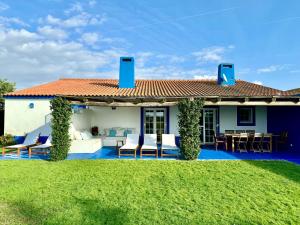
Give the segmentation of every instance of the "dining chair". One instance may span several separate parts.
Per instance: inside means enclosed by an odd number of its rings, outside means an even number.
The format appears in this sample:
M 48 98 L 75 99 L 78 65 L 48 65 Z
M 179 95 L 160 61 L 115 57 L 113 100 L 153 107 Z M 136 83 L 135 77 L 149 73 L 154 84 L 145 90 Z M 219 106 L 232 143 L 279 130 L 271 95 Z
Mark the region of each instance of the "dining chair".
M 280 132 L 280 134 L 279 138 L 275 140 L 276 149 L 277 151 L 279 150 L 279 146 L 285 146 L 287 144 L 288 140 L 288 132 L 286 131 L 282 131 L 284 132 Z
M 262 149 L 261 148 L 262 152 L 270 152 L 268 153 L 272 152 L 271 145 L 272 138 L 272 134 L 264 134 L 263 136 L 261 145 Z
M 246 133 L 246 131 L 244 130 L 236 130 L 235 133 L 237 134 Z
M 248 152 L 247 150 L 248 138 L 248 134 L 246 133 L 240 133 L 237 143 L 237 150 L 240 152 Z
M 254 152 L 260 152 L 262 151 L 262 147 L 263 133 L 256 133 L 255 132 L 254 137 L 251 143 L 250 144 L 250 150 Z
M 246 133 L 253 134 L 255 134 L 255 130 L 246 130 Z
M 234 130 L 225 130 L 225 134 L 234 134 L 235 133 Z
M 218 146 L 221 145 L 223 145 L 225 148 L 227 152 L 228 147 L 227 144 L 227 137 L 224 135 L 218 135 L 218 137 L 214 131 L 213 132 L 214 139 L 215 145 L 215 149 L 218 150 Z

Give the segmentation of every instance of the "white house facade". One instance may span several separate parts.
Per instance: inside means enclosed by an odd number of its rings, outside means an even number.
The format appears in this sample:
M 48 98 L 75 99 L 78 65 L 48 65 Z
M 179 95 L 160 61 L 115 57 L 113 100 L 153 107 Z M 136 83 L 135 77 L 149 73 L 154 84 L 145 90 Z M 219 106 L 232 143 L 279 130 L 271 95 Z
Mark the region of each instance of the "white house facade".
M 219 68 L 218 80 L 134 80 L 134 59 L 130 58 L 124 62 L 121 57 L 120 80 L 104 79 L 63 79 L 46 84 L 10 93 L 5 96 L 5 132 L 21 138 L 31 131 L 38 130 L 41 136 L 47 136 L 51 131 L 51 118 L 50 101 L 57 96 L 63 96 L 71 102 L 73 109 L 72 123 L 70 130 L 74 144 L 71 151 L 78 152 L 88 152 L 95 151 L 103 146 L 115 146 L 117 140 L 124 138 L 129 131 L 139 134 L 155 133 L 159 136 L 164 133 L 173 133 L 179 138 L 177 115 L 178 111 L 177 103 L 183 98 L 203 98 L 205 102 L 200 124 L 201 130 L 201 140 L 203 144 L 213 144 L 215 133 L 223 133 L 227 130 L 251 130 L 262 133 L 272 132 L 276 130 L 288 129 L 293 134 L 293 125 L 299 123 L 297 116 L 300 105 L 299 101 L 300 97 L 294 94 L 235 79 L 232 64 L 222 64 Z M 99 135 L 89 142 L 93 147 L 85 147 L 79 143 L 77 132 L 90 131 L 92 127 L 98 127 Z M 291 135 L 290 146 L 300 145 L 297 135 Z

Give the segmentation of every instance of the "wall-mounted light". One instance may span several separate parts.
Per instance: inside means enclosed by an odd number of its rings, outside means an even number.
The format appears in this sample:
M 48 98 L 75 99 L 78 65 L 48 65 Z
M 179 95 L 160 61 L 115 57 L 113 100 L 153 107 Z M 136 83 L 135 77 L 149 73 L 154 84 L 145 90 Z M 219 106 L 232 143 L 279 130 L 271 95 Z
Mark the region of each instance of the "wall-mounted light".
M 34 108 L 34 103 L 29 103 L 29 108 L 32 109 Z

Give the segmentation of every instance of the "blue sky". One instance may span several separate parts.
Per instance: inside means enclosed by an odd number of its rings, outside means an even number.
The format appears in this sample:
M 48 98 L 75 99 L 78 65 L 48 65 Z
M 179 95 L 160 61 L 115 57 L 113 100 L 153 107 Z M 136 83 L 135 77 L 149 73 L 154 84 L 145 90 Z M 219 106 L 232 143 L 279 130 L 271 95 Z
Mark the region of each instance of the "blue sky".
M 184 1 L 158 0 L 147 1 L 143 0 L 97 0 L 75 1 L 49 0 L 16 0 L 12 1 L 0 0 L 0 58 L 1 78 L 6 78 L 17 83 L 18 89 L 54 80 L 61 77 L 110 78 L 118 78 L 119 57 L 125 55 L 136 57 L 136 78 L 161 79 L 205 79 L 215 78 L 218 63 L 229 62 L 235 64 L 237 78 L 281 89 L 300 88 L 300 1 L 294 0 L 287 1 L 273 0 L 216 1 L 188 0 Z

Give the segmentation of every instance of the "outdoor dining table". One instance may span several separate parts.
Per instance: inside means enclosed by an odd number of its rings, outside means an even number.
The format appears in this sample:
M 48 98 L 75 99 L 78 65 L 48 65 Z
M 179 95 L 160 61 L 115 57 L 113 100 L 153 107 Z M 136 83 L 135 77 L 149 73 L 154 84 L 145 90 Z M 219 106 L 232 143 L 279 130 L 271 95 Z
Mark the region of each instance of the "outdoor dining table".
M 240 134 L 232 133 L 226 133 L 224 134 L 227 138 L 227 143 L 229 146 L 229 139 L 231 139 L 232 151 L 233 153 L 235 150 L 235 139 L 240 137 Z M 272 152 L 273 146 L 273 134 L 271 133 L 265 133 L 264 136 L 265 137 L 269 138 L 270 151 Z

